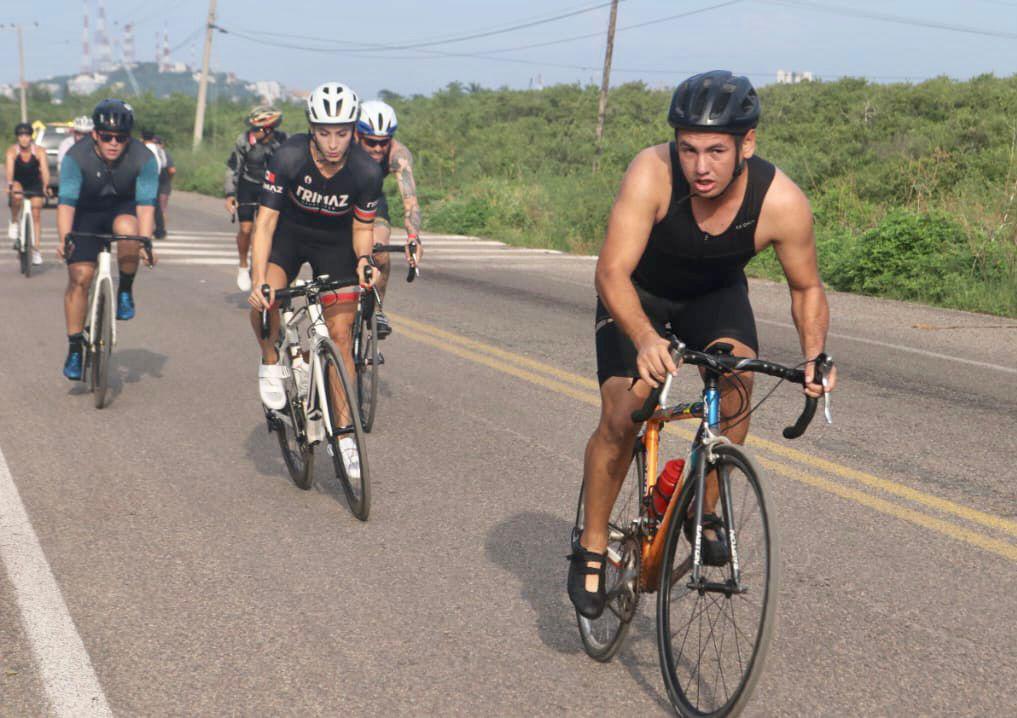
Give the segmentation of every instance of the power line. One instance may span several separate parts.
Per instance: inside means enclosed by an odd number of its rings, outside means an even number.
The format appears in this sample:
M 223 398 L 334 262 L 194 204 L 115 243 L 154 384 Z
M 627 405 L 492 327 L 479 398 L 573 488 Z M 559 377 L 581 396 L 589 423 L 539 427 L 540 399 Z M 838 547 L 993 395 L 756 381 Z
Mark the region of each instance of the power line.
M 943 23 L 908 17 L 887 14 L 870 12 L 839 6 L 828 5 L 800 0 L 756 0 L 767 4 L 821 11 L 844 16 L 863 18 L 911 26 L 945 30 L 982 36 L 1010 39 L 1017 39 L 1017 33 L 981 29 L 957 24 Z

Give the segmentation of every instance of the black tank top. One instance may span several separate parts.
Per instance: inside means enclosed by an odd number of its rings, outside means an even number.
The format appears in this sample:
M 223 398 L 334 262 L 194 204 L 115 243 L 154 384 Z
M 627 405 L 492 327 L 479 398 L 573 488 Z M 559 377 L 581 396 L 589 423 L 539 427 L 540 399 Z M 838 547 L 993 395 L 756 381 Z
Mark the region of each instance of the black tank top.
M 14 176 L 13 180 L 25 185 L 35 185 L 41 183 L 41 172 L 39 158 L 34 154 L 34 145 L 32 147 L 32 155 L 28 161 L 23 161 L 20 149 L 16 153 L 14 169 Z
M 718 235 L 710 235 L 701 229 L 693 216 L 689 185 L 681 170 L 674 142 L 669 145 L 672 174 L 672 193 L 667 215 L 653 227 L 644 253 L 632 276 L 633 282 L 652 295 L 675 300 L 687 299 L 745 279 L 743 268 L 755 254 L 754 236 L 763 201 L 775 175 L 775 165 L 755 156 L 748 159 L 746 165 L 748 180 L 742 204 L 728 228 Z

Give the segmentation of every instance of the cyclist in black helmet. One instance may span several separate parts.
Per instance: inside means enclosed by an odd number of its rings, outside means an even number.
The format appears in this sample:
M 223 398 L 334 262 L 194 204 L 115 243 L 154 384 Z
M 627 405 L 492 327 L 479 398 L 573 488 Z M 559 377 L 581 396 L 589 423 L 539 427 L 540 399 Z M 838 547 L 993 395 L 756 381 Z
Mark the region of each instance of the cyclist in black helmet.
M 60 168 L 60 186 L 57 219 L 59 239 L 58 256 L 67 261 L 69 278 L 64 300 L 69 347 L 63 373 L 68 379 L 77 380 L 81 378 L 83 330 L 88 293 L 95 272 L 101 242 L 80 237 L 72 245 L 65 240 L 70 231 L 92 234 L 115 234 L 152 237 L 159 176 L 158 160 L 141 141 L 131 137 L 134 121 L 133 109 L 127 103 L 116 99 L 107 99 L 100 102 L 93 111 L 93 128 L 91 135 L 74 144 L 66 154 Z M 117 243 L 119 277 L 116 316 L 121 322 L 135 317 L 133 285 L 142 251 L 137 241 Z M 155 255 L 145 254 L 145 262 L 154 265 Z
M 599 424 L 589 441 L 585 456 L 585 529 L 570 557 L 568 592 L 578 612 L 589 618 L 598 618 L 605 605 L 604 574 L 608 519 L 628 468 L 638 427 L 630 415 L 642 405 L 650 391 L 676 370 L 663 335 L 666 323 L 692 349 L 702 350 L 720 341 L 732 345 L 737 356 L 757 356 L 758 340 L 743 267 L 757 253 L 772 245 L 786 275 L 791 295 L 791 312 L 805 359 L 811 359 L 824 350 L 829 321 L 828 305 L 818 272 L 812 215 L 806 196 L 784 173 L 755 155 L 760 103 L 749 79 L 714 70 L 685 79 L 674 92 L 667 119 L 674 130 L 674 140 L 642 150 L 630 164 L 613 207 L 596 271 L 597 305 L 595 331 L 602 408 Z M 748 430 L 744 400 L 731 384 L 722 384 L 722 430 L 733 442 L 743 443 Z M 727 549 L 724 533 L 709 527 L 718 523 L 712 509 L 704 519 L 704 562 L 724 561 Z M 705 497 L 710 510 L 716 503 L 715 482 Z M 812 363 L 805 367 L 809 394 L 819 395 L 811 385 Z M 751 392 L 751 376 L 741 374 L 741 380 Z M 836 374 L 828 377 L 827 390 L 834 389 Z

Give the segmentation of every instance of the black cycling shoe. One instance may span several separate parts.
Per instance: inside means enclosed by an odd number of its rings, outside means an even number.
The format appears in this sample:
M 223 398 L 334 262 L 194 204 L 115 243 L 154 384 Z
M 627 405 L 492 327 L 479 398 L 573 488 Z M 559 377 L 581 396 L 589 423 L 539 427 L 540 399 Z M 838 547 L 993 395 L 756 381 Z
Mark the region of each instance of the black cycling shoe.
M 701 556 L 703 565 L 712 566 L 725 566 L 729 559 L 729 552 L 728 543 L 722 521 L 716 514 L 703 514 L 703 532 L 701 547 Z M 694 518 L 688 518 L 685 522 L 683 528 L 686 537 L 690 544 L 694 545 L 693 527 L 695 523 Z M 712 529 L 718 537 L 714 540 L 708 539 L 705 533 L 706 529 Z
M 572 553 L 567 557 L 570 562 L 567 583 L 568 595 L 578 613 L 589 619 L 598 619 L 604 611 L 606 601 L 605 575 L 606 559 L 606 552 L 598 553 L 586 550 L 579 542 L 578 537 L 574 537 L 572 544 Z M 598 575 L 598 589 L 595 593 L 586 590 L 586 578 L 590 575 Z M 599 568 L 590 567 L 588 563 L 599 563 Z
M 391 324 L 386 315 L 379 309 L 376 313 L 377 335 L 378 339 L 382 340 L 388 337 L 392 332 Z

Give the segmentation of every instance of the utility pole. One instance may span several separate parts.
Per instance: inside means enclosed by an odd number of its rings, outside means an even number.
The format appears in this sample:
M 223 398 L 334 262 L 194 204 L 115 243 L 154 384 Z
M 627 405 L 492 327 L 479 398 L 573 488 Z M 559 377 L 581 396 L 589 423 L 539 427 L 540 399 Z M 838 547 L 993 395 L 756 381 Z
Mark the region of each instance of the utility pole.
M 21 121 L 26 123 L 28 117 L 27 112 L 26 85 L 24 71 L 24 59 L 23 36 L 22 26 L 19 24 L 16 26 L 18 39 L 19 63 L 20 106 L 21 114 Z
M 210 0 L 207 22 L 203 56 L 202 69 L 200 77 L 194 127 L 193 147 L 196 151 L 202 141 L 205 109 L 206 105 L 208 77 L 211 51 L 212 37 L 215 27 L 215 20 L 216 0 Z
M 599 158 L 603 150 L 602 143 L 607 104 L 614 39 L 615 34 L 618 4 L 619 0 L 613 0 L 611 7 L 601 87 L 599 102 L 596 132 L 596 154 L 593 167 L 594 171 L 598 171 Z

